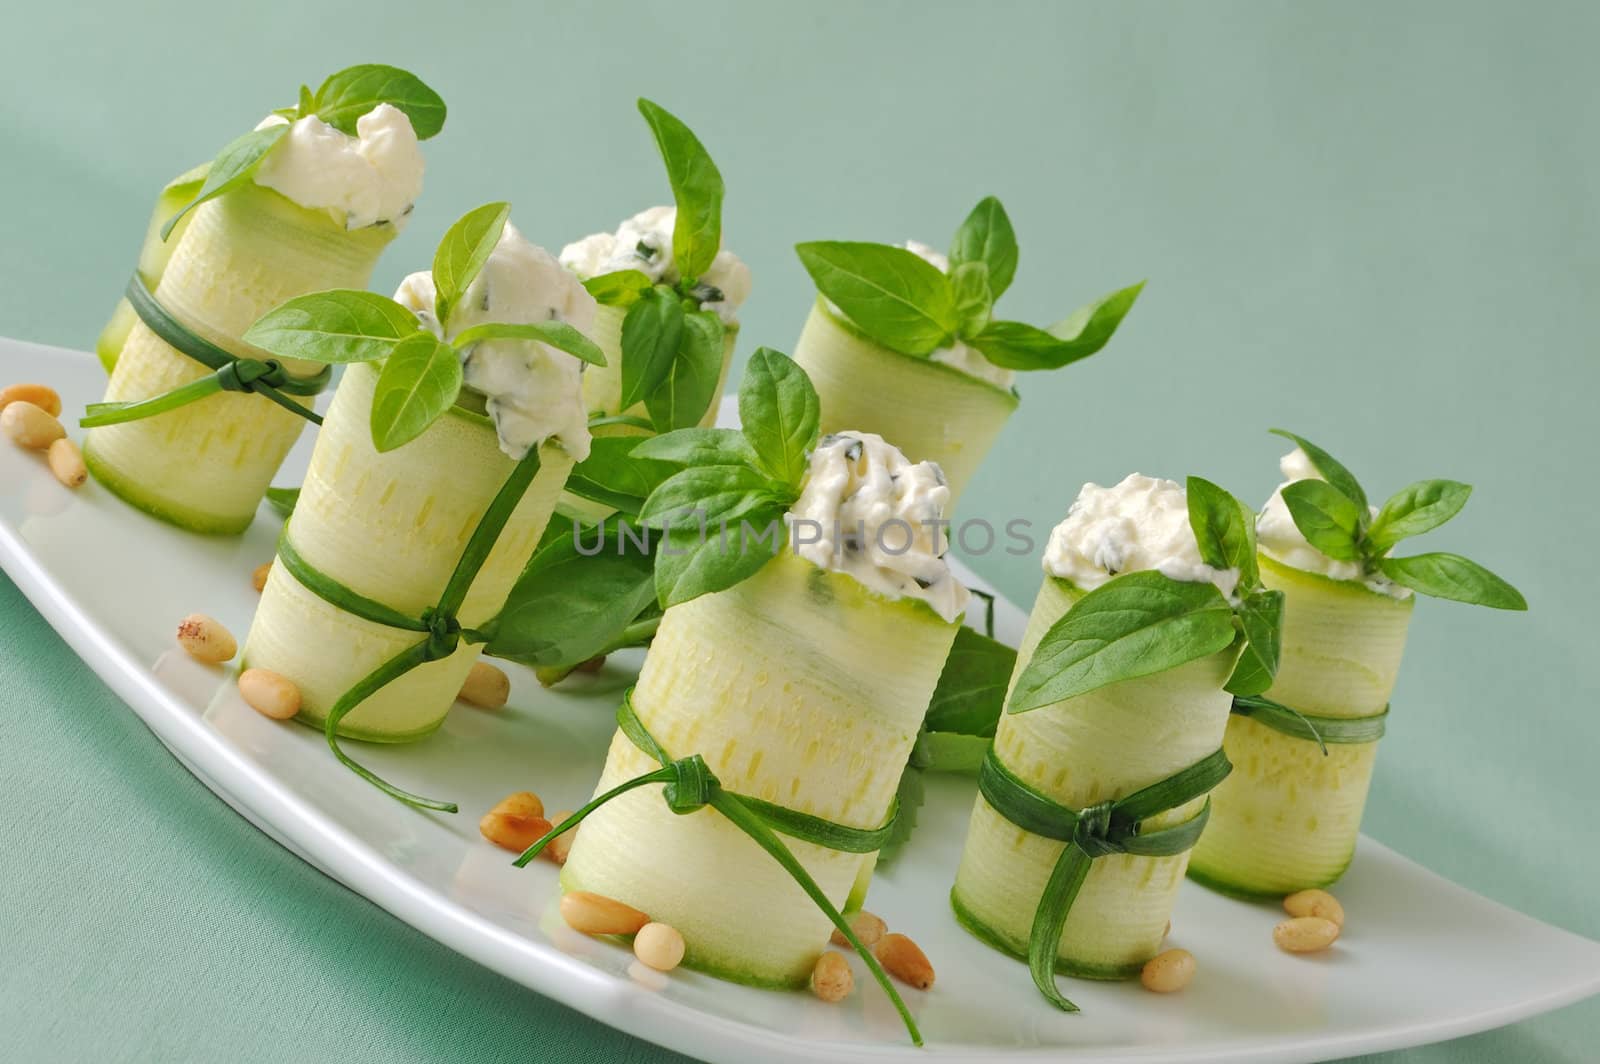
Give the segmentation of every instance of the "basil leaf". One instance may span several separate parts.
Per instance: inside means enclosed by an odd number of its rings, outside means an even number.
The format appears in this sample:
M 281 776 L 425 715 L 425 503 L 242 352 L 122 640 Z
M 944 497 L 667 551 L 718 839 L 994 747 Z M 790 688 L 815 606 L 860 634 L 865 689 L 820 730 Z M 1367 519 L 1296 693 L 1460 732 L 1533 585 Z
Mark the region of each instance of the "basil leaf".
M 1357 504 L 1364 525 L 1369 515 L 1367 497 L 1361 485 L 1349 470 L 1324 450 L 1305 438 L 1283 429 L 1270 429 L 1271 433 L 1290 440 L 1305 453 L 1320 476 Z
M 1070 317 L 1046 330 L 1018 322 L 994 321 L 967 341 L 997 366 L 1023 371 L 1059 368 L 1098 352 L 1110 340 L 1142 290 L 1143 282 L 1113 293 L 1077 311 Z
M 925 727 L 933 733 L 957 733 L 970 736 L 993 737 L 1004 704 L 1006 691 L 1017 657 L 1018 651 L 963 625 L 957 633 L 933 694 L 925 718 Z
M 638 514 L 645 501 L 658 486 L 678 470 L 671 463 L 649 460 L 638 456 L 636 449 L 650 438 L 635 436 L 593 437 L 589 457 L 573 467 L 565 489 L 576 495 L 631 514 Z
M 1282 623 L 1285 597 L 1282 591 L 1257 589 L 1245 597 L 1235 611 L 1245 638 L 1245 646 L 1225 689 L 1234 695 L 1249 696 L 1264 693 L 1272 684 L 1280 662 Z
M 964 221 L 954 236 L 949 253 L 952 277 L 963 263 L 981 263 L 987 267 L 988 286 L 992 295 L 991 302 L 998 299 L 1012 283 L 1018 262 L 1019 252 L 1014 230 L 1003 207 L 997 198 L 990 196 L 981 200 Z
M 987 268 L 982 262 L 969 262 L 953 268 L 950 277 L 956 312 L 960 325 L 958 331 L 961 336 L 968 337 L 979 334 L 989 323 L 994 298 L 990 290 Z
M 889 833 L 877 855 L 876 867 L 884 868 L 894 861 L 904 850 L 916 828 L 920 809 L 925 801 L 925 784 L 920 771 L 909 765 L 902 773 L 895 797 L 896 818 Z
M 786 504 L 780 501 L 769 501 L 736 515 L 724 513 L 729 525 L 726 543 L 715 524 L 707 528 L 703 536 L 698 528 L 674 527 L 658 545 L 655 571 L 656 591 L 662 607 L 670 607 L 703 595 L 732 587 L 760 569 L 787 546 L 787 532 L 782 522 Z
M 275 356 L 335 364 L 371 361 L 388 357 L 397 343 L 420 333 L 420 322 L 413 312 L 393 300 L 371 292 L 352 290 L 331 290 L 295 297 L 265 313 L 245 331 L 242 340 Z
M 1240 572 L 1239 586 L 1245 590 L 1255 587 L 1259 579 L 1254 538 L 1255 515 L 1230 493 L 1214 483 L 1192 475 L 1187 481 L 1186 493 L 1189 522 L 1196 538 L 1202 560 L 1215 570 L 1236 569 Z
M 742 430 L 758 457 L 761 465 L 778 482 L 794 489 L 796 494 L 808 467 L 808 453 L 816 442 L 820 421 L 820 403 L 816 392 L 804 370 L 790 358 L 770 348 L 760 347 L 752 354 L 739 388 L 738 401 Z
M 1330 558 L 1355 562 L 1361 557 L 1361 526 L 1363 514 L 1357 503 L 1328 481 L 1308 479 L 1293 482 L 1282 489 L 1282 497 L 1296 526 L 1311 546 Z
M 391 451 L 419 436 L 455 402 L 462 384 L 462 368 L 457 352 L 428 333 L 417 333 L 396 345 L 384 364 L 375 387 L 370 419 L 373 442 L 379 452 Z
M 682 121 L 649 100 L 640 98 L 637 106 L 651 128 L 666 167 L 676 206 L 676 215 L 673 236 L 673 253 L 678 272 L 685 283 L 691 283 L 707 271 L 721 246 L 721 218 L 724 184 L 720 173 L 703 145 Z
M 289 125 L 275 124 L 242 135 L 223 147 L 213 161 L 196 196 L 166 221 L 161 230 L 161 237 L 164 242 L 182 218 L 190 211 L 207 201 L 234 189 L 252 178 L 266 155 L 288 131 Z
M 620 639 L 624 629 L 656 601 L 653 554 L 636 546 L 650 535 L 615 517 L 596 526 L 579 529 L 573 522 L 554 522 L 512 589 L 492 628 L 492 636 L 484 649 L 488 655 L 538 668 L 572 667 L 610 650 Z
M 1378 564 L 1381 570 L 1388 578 L 1419 593 L 1435 597 L 1509 610 L 1527 610 L 1527 603 L 1523 595 L 1507 582 L 1480 565 L 1458 555 L 1446 553 L 1429 553 L 1415 556 L 1381 559 Z
M 509 203 L 493 202 L 473 209 L 450 226 L 436 250 L 432 265 L 432 278 L 435 289 L 435 316 L 442 329 L 447 329 L 451 312 L 479 273 L 500 239 L 511 210 Z
M 698 535 L 702 520 L 706 526 L 706 535 L 715 537 L 719 520 L 734 520 L 754 510 L 782 500 L 775 495 L 772 483 L 758 470 L 743 466 L 690 467 L 677 472 L 662 483 L 651 493 L 640 511 L 640 523 L 652 528 L 672 527 L 686 529 L 692 525 Z
M 1213 584 L 1175 581 L 1154 570 L 1125 573 L 1084 595 L 1045 633 L 1015 685 L 1006 711 L 1010 713 L 1026 712 L 1099 689 L 1110 684 L 1162 672 L 1227 648 L 1235 638 L 1232 609 Z
M 1383 553 L 1403 539 L 1424 533 L 1449 521 L 1464 507 L 1472 491 L 1471 485 L 1451 480 L 1437 479 L 1416 482 L 1396 493 L 1384 505 L 1370 528 L 1368 536 L 1375 552 Z
M 659 387 L 645 398 L 645 404 L 657 432 L 696 426 L 715 402 L 724 358 L 724 335 L 722 321 L 713 311 L 685 312 L 679 348 L 666 378 Z
M 291 516 L 297 504 L 302 488 L 291 488 L 269 487 L 266 493 L 266 500 L 274 510 L 286 518 Z
M 552 320 L 529 323 L 486 323 L 470 327 L 454 336 L 453 345 L 461 350 L 474 343 L 495 339 L 511 339 L 535 341 L 569 354 L 588 364 L 606 366 L 604 352 L 571 324 Z
M 961 733 L 934 731 L 923 731 L 917 738 L 910 756 L 910 767 L 922 771 L 969 774 L 977 772 L 992 742 L 992 738 Z
M 414 75 L 396 67 L 380 64 L 363 64 L 350 67 L 330 75 L 317 90 L 312 101 L 317 117 L 348 135 L 356 135 L 358 120 L 382 103 L 387 103 L 405 113 L 418 139 L 425 140 L 439 133 L 445 123 L 446 105 L 438 94 Z
M 585 288 L 594 299 L 603 306 L 628 307 L 637 301 L 643 293 L 653 287 L 649 276 L 638 270 L 624 269 L 598 275 L 582 282 Z
M 689 466 L 757 466 L 759 461 L 746 436 L 738 430 L 708 427 L 704 428 L 695 427 L 677 430 L 643 440 L 633 454 L 637 457 Z
M 955 308 L 955 296 L 948 276 L 909 250 L 875 243 L 826 241 L 798 244 L 796 251 L 820 293 L 838 307 L 856 326 L 880 344 L 907 355 L 924 356 L 947 344 L 961 323 Z
M 626 410 L 659 388 L 670 372 L 682 339 L 685 315 L 680 299 L 668 289 L 655 287 L 643 292 L 625 315 L 621 332 L 620 409 Z
M 297 103 L 291 122 L 295 119 L 313 114 L 315 110 L 314 96 L 309 86 L 302 84 L 298 90 Z

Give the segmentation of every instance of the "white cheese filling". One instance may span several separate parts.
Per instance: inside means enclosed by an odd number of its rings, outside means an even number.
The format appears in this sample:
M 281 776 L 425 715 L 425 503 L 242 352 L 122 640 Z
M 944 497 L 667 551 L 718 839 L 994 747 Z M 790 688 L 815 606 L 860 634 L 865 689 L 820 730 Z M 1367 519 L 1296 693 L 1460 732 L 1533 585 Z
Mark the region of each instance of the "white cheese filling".
M 1411 590 L 1388 580 L 1380 574 L 1364 574 L 1362 563 L 1330 558 L 1311 545 L 1297 527 L 1282 497 L 1283 488 L 1296 481 L 1322 478 L 1307 455 L 1298 447 L 1280 459 L 1280 471 L 1286 479 L 1273 493 L 1257 519 L 1258 547 L 1271 558 L 1285 565 L 1338 580 L 1362 583 L 1371 589 L 1398 599 L 1410 597 Z M 1372 507 L 1369 512 L 1376 517 L 1377 508 Z
M 800 497 L 785 516 L 794 552 L 819 567 L 845 573 L 870 590 L 889 598 L 914 598 L 927 602 L 945 621 L 953 621 L 965 611 L 970 592 L 953 576 L 946 558 L 949 527 L 945 516 L 951 495 L 942 472 L 934 462 L 911 463 L 899 449 L 871 433 L 845 432 L 824 437 L 813 452 Z
M 1217 570 L 1204 563 L 1189 520 L 1185 487 L 1173 481 L 1132 474 L 1111 488 L 1085 483 L 1064 519 L 1052 532 L 1042 561 L 1045 573 L 1068 581 L 1085 592 L 1100 586 L 1122 572 L 1155 570 L 1177 581 L 1213 583 L 1224 596 L 1232 596 L 1240 576 L 1238 569 Z
M 536 341 L 497 339 L 477 342 L 465 351 L 462 361 L 465 385 L 486 396 L 486 409 L 496 429 L 501 451 L 517 461 L 552 437 L 578 462 L 590 453 L 590 435 L 581 394 L 581 362 L 576 357 Z M 586 335 L 592 331 L 597 305 L 578 279 L 545 250 L 527 241 L 509 221 L 488 260 L 451 312 L 448 327 L 443 329 L 435 316 L 436 292 L 431 272 L 414 273 L 404 279 L 394 298 L 416 314 L 424 327 L 447 340 L 474 325 L 491 322 L 515 324 L 563 321 Z
M 673 242 L 676 213 L 675 207 L 663 206 L 648 209 L 623 222 L 615 233 L 596 233 L 566 246 L 560 254 L 561 262 L 583 279 L 621 270 L 636 270 L 645 274 L 654 283 L 677 285 L 682 279 L 674 262 Z M 716 313 L 726 326 L 736 325 L 738 309 L 748 297 L 751 289 L 751 273 L 747 265 L 729 250 L 721 247 L 704 275 L 695 281 L 708 288 L 701 302 L 702 309 Z
M 312 115 L 298 119 L 264 157 L 254 177 L 255 184 L 273 189 L 306 209 L 326 209 L 349 230 L 382 224 L 403 228 L 422 189 L 424 162 L 417 138 L 406 114 L 389 104 L 381 104 L 357 120 L 357 136 L 349 136 Z M 289 123 L 285 117 L 274 115 L 263 120 L 256 129 Z

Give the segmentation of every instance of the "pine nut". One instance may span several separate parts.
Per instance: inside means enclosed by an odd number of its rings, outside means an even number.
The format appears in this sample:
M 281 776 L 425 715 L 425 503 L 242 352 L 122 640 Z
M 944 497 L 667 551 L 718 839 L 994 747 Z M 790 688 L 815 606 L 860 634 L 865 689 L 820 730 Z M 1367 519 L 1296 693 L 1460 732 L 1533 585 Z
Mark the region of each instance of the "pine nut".
M 527 791 L 510 794 L 494 806 L 490 812 L 525 817 L 543 817 L 545 810 L 542 800 L 534 793 Z
M 255 568 L 252 573 L 252 586 L 258 593 L 263 591 L 272 568 L 273 562 L 265 562 Z
M 1320 889 L 1308 889 L 1291 894 L 1283 899 L 1283 908 L 1292 917 L 1319 917 L 1330 921 L 1342 928 L 1345 921 L 1345 914 L 1342 906 L 1334 896 Z
M 633 943 L 634 952 L 640 962 L 653 969 L 664 972 L 673 970 L 682 962 L 686 947 L 683 936 L 674 928 L 664 923 L 650 922 L 638 930 Z
M 862 944 L 870 949 L 881 939 L 887 930 L 886 924 L 881 918 L 870 912 L 862 910 L 845 917 L 851 929 Z M 830 938 L 830 942 L 839 946 L 850 947 L 850 943 L 836 927 Z
M 53 417 L 59 417 L 62 409 L 61 399 L 55 391 L 47 386 L 39 384 L 16 383 L 0 389 L 0 411 L 14 402 L 22 401 L 31 403 Z
M 505 672 L 493 665 L 482 661 L 474 663 L 458 695 L 459 699 L 481 708 L 497 709 L 507 704 L 510 692 L 510 680 Z
M 577 835 L 578 827 L 574 827 L 551 840 L 540 855 L 558 865 L 564 865 Z M 573 814 L 569 809 L 552 813 L 549 818 L 553 826 L 558 826 Z
M 236 639 L 222 623 L 204 614 L 195 613 L 188 616 L 178 626 L 176 638 L 179 644 L 189 655 L 202 662 L 220 664 L 233 658 L 237 650 Z
M 873 953 L 887 973 L 917 989 L 925 990 L 932 986 L 935 980 L 933 967 L 924 952 L 907 935 L 890 933 L 883 936 L 873 949 Z
M 83 458 L 78 448 L 70 439 L 63 437 L 52 442 L 48 447 L 47 462 L 53 474 L 60 483 L 69 488 L 78 488 L 87 480 L 88 472 Z
M 505 850 L 519 854 L 526 850 L 547 833 L 551 826 L 548 820 L 538 815 L 521 815 L 513 813 L 490 812 L 480 819 L 479 828 L 483 837 Z
M 284 720 L 294 717 L 300 710 L 302 698 L 298 687 L 291 681 L 279 674 L 265 669 L 251 668 L 241 673 L 238 680 L 239 690 L 246 703 L 267 717 L 278 720 Z
M 32 450 L 45 450 L 55 441 L 66 436 L 65 430 L 56 417 L 34 403 L 23 400 L 10 402 L 0 413 L 0 429 L 18 445 Z
M 819 957 L 813 969 L 810 981 L 810 988 L 817 997 L 826 1002 L 835 1003 L 844 999 L 853 989 L 853 974 L 845 955 L 825 950 Z
M 1196 961 L 1192 954 L 1183 949 L 1172 949 L 1161 953 L 1150 959 L 1141 969 L 1141 982 L 1146 989 L 1156 993 L 1171 993 L 1183 989 L 1192 979 L 1196 970 Z
M 561 914 L 567 925 L 580 932 L 593 935 L 620 935 L 635 934 L 651 921 L 647 915 L 619 901 L 592 892 L 575 891 L 564 894 L 560 903 Z
M 1332 921 L 1319 917 L 1306 916 L 1292 918 L 1279 923 L 1273 930 L 1273 941 L 1283 950 L 1293 953 L 1307 953 L 1327 950 L 1340 935 L 1340 927 Z
M 606 660 L 606 655 L 602 654 L 587 660 L 574 667 L 572 671 L 577 672 L 592 674 L 600 672 L 604 665 Z

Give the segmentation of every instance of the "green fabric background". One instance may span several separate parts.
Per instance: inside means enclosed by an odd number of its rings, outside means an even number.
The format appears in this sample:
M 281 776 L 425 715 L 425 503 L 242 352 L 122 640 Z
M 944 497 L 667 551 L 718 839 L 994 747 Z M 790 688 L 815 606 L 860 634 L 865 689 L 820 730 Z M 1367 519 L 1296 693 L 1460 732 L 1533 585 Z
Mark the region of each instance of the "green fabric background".
M 1521 586 L 1534 606 L 1524 617 L 1424 601 L 1419 610 L 1367 821 L 1368 831 L 1445 875 L 1537 916 L 1596 937 L 1593 761 L 1600 738 L 1593 650 L 1600 511 L 1592 501 L 1597 255 L 1596 8 L 1581 4 L 751 4 L 322 4 L 35 4 L 7 9 L 0 79 L 0 334 L 88 347 L 130 267 L 155 189 L 333 68 L 376 58 L 417 69 L 448 98 L 449 127 L 429 148 L 428 189 L 410 229 L 383 262 L 380 288 L 423 263 L 448 220 L 488 198 L 511 198 L 523 231 L 552 248 L 668 196 L 632 98 L 645 92 L 685 116 L 713 149 L 729 182 L 726 233 L 757 273 L 742 346 L 791 346 L 811 296 L 790 244 L 820 236 L 943 243 L 971 203 L 991 191 L 1005 199 L 1021 234 L 1023 262 L 1005 314 L 1045 322 L 1107 289 L 1148 276 L 1147 292 L 1110 351 L 1066 372 L 1023 380 L 1024 403 L 963 506 L 966 515 L 1054 524 L 1082 481 L 1200 472 L 1256 501 L 1276 483 L 1277 423 L 1324 442 L 1383 495 L 1419 476 L 1454 476 L 1478 485 L 1476 502 L 1429 546 L 1478 556 Z M 0 578 L 0 1060 L 658 1060 L 667 1056 L 491 975 L 427 940 L 282 852 L 191 779 Z M 1384 1059 L 1409 1061 L 1591 1061 L 1600 1035 L 1600 1003 L 1592 1002 L 1504 1031 Z M 1032 600 L 1038 562 L 998 555 L 973 561 L 1018 601 Z

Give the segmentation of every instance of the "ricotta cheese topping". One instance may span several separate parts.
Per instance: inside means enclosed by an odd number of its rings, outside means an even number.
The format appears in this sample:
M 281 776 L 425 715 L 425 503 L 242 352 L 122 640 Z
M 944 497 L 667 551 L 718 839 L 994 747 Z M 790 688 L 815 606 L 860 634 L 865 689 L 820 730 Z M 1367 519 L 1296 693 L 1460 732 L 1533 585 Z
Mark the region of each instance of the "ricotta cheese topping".
M 1085 483 L 1064 520 L 1052 531 L 1042 563 L 1046 574 L 1067 580 L 1083 591 L 1095 589 L 1122 572 L 1154 569 L 1175 580 L 1213 583 L 1225 597 L 1233 594 L 1240 576 L 1238 569 L 1216 570 L 1204 563 L 1189 520 L 1185 487 L 1173 481 L 1134 473 L 1111 488 Z
M 463 353 L 464 385 L 486 396 L 486 409 L 495 427 L 502 452 L 517 461 L 552 437 L 578 462 L 589 456 L 590 435 L 581 394 L 581 360 L 537 341 L 498 339 L 477 342 Z M 442 328 L 434 313 L 437 292 L 430 271 L 406 276 L 394 299 L 414 312 L 425 327 L 447 341 L 471 326 L 488 322 L 525 324 L 551 320 L 565 322 L 587 335 L 592 329 L 597 305 L 578 279 L 544 249 L 529 242 L 508 221 L 493 252 L 451 313 L 447 328 Z
M 951 622 L 964 612 L 970 595 L 967 588 L 954 578 L 947 561 L 949 489 L 939 465 L 928 461 L 911 463 L 900 450 L 873 433 L 847 432 L 825 436 L 812 453 L 800 497 L 786 516 L 794 552 L 819 567 L 846 573 L 868 589 L 889 598 L 915 598 L 926 602 L 944 619 Z
M 1280 470 L 1285 479 L 1270 497 L 1257 520 L 1258 547 L 1271 558 L 1285 565 L 1338 580 L 1359 582 L 1376 591 L 1401 599 L 1411 596 L 1411 590 L 1388 580 L 1380 574 L 1364 574 L 1361 562 L 1332 559 L 1311 545 L 1297 527 L 1282 497 L 1283 488 L 1296 481 L 1322 478 L 1305 452 L 1297 447 L 1279 461 Z M 1378 509 L 1372 506 L 1370 513 L 1375 517 Z
M 645 274 L 654 283 L 676 285 L 682 280 L 674 261 L 673 240 L 676 212 L 675 207 L 663 206 L 648 209 L 623 222 L 615 233 L 597 233 L 565 246 L 559 260 L 584 280 L 620 270 L 636 270 Z M 697 284 L 707 287 L 701 298 L 701 308 L 716 313 L 726 326 L 737 323 L 737 310 L 748 297 L 751 289 L 751 274 L 747 265 L 728 249 L 722 248 Z
M 254 178 L 256 184 L 273 189 L 304 208 L 328 210 L 349 230 L 385 223 L 402 228 L 421 192 L 424 164 L 417 137 L 405 113 L 388 104 L 380 104 L 357 121 L 357 136 L 349 136 L 314 116 L 299 118 L 262 160 Z M 284 116 L 273 115 L 260 122 L 258 129 L 289 123 Z

